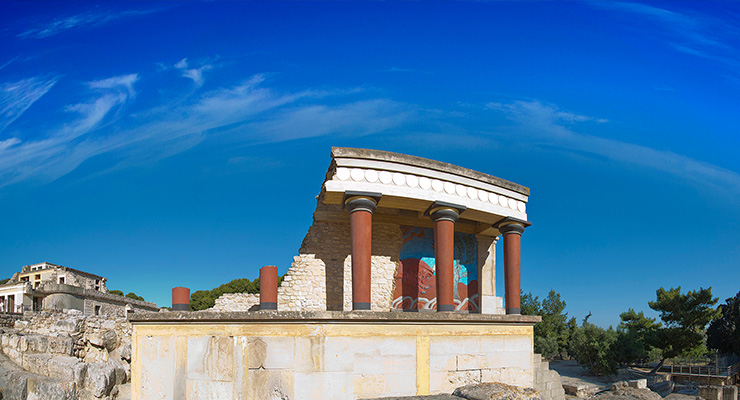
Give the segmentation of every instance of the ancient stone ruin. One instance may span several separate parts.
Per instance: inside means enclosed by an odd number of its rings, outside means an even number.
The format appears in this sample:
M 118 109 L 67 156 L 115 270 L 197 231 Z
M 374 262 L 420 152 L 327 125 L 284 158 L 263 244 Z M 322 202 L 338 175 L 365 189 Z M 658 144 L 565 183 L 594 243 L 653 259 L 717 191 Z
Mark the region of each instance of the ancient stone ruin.
M 179 312 L 135 315 L 131 319 L 133 326 L 132 396 L 137 399 L 199 399 L 204 398 L 273 399 L 346 399 L 450 393 L 462 385 L 495 382 L 526 388 L 543 387 L 544 398 L 562 398 L 562 392 L 552 391 L 546 364 L 533 354 L 533 326 L 540 317 L 520 315 L 520 244 L 527 222 L 528 188 L 485 174 L 437 161 L 382 151 L 333 147 L 331 163 L 318 195 L 312 224 L 281 286 L 277 289 L 277 269 L 271 266 L 261 269 L 261 295 L 226 295 L 219 299 L 213 309 L 201 312 Z M 502 240 L 506 291 L 502 297 L 496 295 L 495 245 Z M 173 297 L 182 297 L 183 288 L 174 288 Z

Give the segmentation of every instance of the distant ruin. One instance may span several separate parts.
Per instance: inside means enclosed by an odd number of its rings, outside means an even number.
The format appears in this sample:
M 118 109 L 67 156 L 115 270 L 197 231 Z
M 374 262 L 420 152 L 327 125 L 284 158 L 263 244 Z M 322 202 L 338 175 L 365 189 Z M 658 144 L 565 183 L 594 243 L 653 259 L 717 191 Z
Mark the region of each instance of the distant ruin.
M 46 262 L 23 266 L 20 272 L 16 272 L 7 283 L 0 285 L 0 312 L 7 313 L 22 313 L 28 311 L 57 310 L 77 310 L 82 311 L 84 315 L 103 315 L 123 317 L 136 312 L 150 312 L 159 310 L 156 304 L 115 295 L 109 293 L 106 284 L 107 278 L 87 272 Z

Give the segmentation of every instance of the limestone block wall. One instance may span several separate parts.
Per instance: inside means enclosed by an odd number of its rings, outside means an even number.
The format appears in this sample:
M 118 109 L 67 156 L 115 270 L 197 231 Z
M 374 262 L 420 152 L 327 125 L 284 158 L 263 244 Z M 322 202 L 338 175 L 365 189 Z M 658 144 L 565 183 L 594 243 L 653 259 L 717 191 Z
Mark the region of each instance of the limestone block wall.
M 215 304 L 213 308 L 209 309 L 209 311 L 225 312 L 226 311 L 247 311 L 259 309 L 260 299 L 259 294 L 235 293 L 225 293 L 215 300 Z
M 132 399 L 198 399 L 202 398 L 247 399 L 351 399 L 448 393 L 462 385 L 483 382 L 499 382 L 526 387 L 533 387 L 532 327 L 513 324 L 448 323 L 416 321 L 410 324 L 391 323 L 380 318 L 375 322 L 338 321 L 326 322 L 311 320 L 310 316 L 300 323 L 281 321 L 278 311 L 269 322 L 229 321 L 194 323 L 174 319 L 168 322 L 140 324 L 134 321 L 132 380 Z
M 278 291 L 278 310 L 351 310 L 352 298 L 350 224 L 344 222 L 314 221 L 305 238 L 299 251 L 300 255 L 295 257 Z M 398 261 L 402 243 L 401 232 L 398 225 L 388 224 L 373 224 L 372 241 L 372 254 L 371 309 L 378 311 L 390 310 Z M 316 209 L 341 211 L 341 207 L 321 205 Z

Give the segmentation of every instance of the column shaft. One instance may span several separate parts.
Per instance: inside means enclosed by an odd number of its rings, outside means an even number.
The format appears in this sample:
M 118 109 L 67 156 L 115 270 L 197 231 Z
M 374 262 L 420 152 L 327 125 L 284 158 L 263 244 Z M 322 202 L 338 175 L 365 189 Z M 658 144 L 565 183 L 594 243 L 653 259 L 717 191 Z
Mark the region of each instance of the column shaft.
M 504 259 L 505 290 L 506 314 L 521 314 L 520 301 L 520 279 L 521 261 L 520 257 L 521 241 L 521 234 L 513 232 L 503 233 Z
M 455 311 L 454 298 L 454 222 L 447 219 L 437 219 L 435 223 L 435 263 L 437 298 L 437 311 Z
M 350 213 L 352 252 L 352 286 L 353 310 L 370 310 L 371 302 L 371 253 L 372 231 L 372 213 L 364 210 L 357 210 Z
M 278 274 L 276 266 L 265 266 L 260 269 L 260 310 L 277 310 L 277 290 Z

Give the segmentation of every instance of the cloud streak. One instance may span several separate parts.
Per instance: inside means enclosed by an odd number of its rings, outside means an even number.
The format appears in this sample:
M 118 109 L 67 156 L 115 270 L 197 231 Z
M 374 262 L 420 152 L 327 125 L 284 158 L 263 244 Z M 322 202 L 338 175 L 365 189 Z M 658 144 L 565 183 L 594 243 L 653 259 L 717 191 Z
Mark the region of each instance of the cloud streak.
M 132 17 L 150 14 L 158 10 L 127 10 L 129 11 L 102 13 L 85 13 L 56 19 L 39 25 L 39 26 L 28 29 L 18 34 L 17 37 L 24 38 L 42 39 L 57 35 L 67 31 L 98 26 L 123 18 Z
M 615 2 L 595 2 L 589 3 L 597 7 L 626 13 L 653 21 L 663 30 L 663 35 L 669 46 L 675 50 L 693 56 L 709 59 L 733 66 L 740 66 L 740 61 L 735 54 L 735 47 L 727 42 L 729 37 L 738 38 L 739 33 L 732 23 L 711 16 L 687 13 L 639 3 L 623 2 L 613 1 Z
M 736 192 L 740 192 L 740 174 L 727 169 L 666 150 L 660 150 L 636 144 L 575 132 L 570 125 L 574 122 L 601 122 L 601 119 L 587 117 L 562 111 L 557 106 L 536 101 L 516 101 L 508 104 L 490 103 L 488 108 L 502 113 L 517 125 L 518 140 L 525 140 L 531 143 L 602 156 L 610 160 L 663 172 L 694 183 L 715 188 L 731 189 Z
M 8 83 L 0 84 L 0 133 L 22 115 L 32 105 L 49 91 L 56 83 L 59 78 L 53 78 L 47 79 L 39 77 L 34 77 Z
M 35 135 L 47 138 L 23 142 L 17 139 L 0 142 L 0 187 L 28 180 L 47 182 L 68 174 L 87 160 L 103 154 L 110 154 L 118 161 L 107 170 L 114 170 L 141 163 L 148 163 L 183 152 L 207 140 L 222 143 L 250 145 L 337 134 L 353 136 L 367 135 L 399 126 L 411 116 L 405 105 L 385 99 L 346 100 L 347 91 L 320 91 L 280 92 L 264 86 L 264 76 L 256 75 L 239 84 L 205 92 L 182 104 L 171 107 L 154 107 L 129 116 L 123 112 L 135 98 L 135 85 L 139 78 L 137 73 L 88 82 L 87 86 L 97 94 L 85 102 L 68 106 L 64 109 L 76 117 L 57 129 Z

